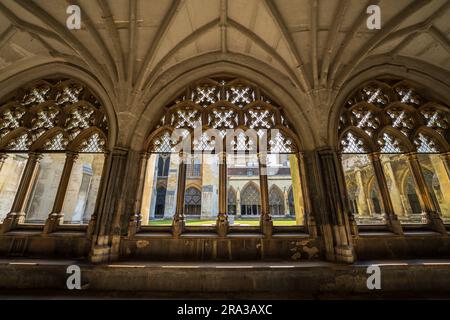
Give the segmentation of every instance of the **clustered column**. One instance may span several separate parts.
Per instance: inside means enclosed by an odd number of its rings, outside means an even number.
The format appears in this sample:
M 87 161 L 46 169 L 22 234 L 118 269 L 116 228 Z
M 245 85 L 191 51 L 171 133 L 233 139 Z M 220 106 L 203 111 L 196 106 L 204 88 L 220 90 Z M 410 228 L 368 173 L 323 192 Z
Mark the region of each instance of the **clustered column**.
M 145 182 L 147 171 L 147 166 L 150 155 L 148 152 L 143 152 L 140 156 L 139 178 L 139 182 L 137 190 L 136 197 L 133 210 L 134 214 L 131 215 L 128 227 L 128 235 L 133 236 L 137 232 L 141 225 L 142 221 L 142 217 L 141 208 L 143 193 Z

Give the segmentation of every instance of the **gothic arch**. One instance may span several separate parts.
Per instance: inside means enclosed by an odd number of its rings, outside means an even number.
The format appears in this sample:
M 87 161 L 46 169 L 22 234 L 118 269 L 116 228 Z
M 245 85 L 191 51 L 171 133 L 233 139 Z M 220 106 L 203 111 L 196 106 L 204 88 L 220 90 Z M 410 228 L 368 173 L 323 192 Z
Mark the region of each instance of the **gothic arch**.
M 293 85 L 284 75 L 264 64 L 249 57 L 245 57 L 240 55 L 233 55 L 236 59 L 232 61 L 227 61 L 217 62 L 216 54 L 208 54 L 203 56 L 194 58 L 185 63 L 180 64 L 173 67 L 160 76 L 158 80 L 149 92 L 147 97 L 142 97 L 143 101 L 149 101 L 138 105 L 141 109 L 130 112 L 141 112 L 143 115 L 135 127 L 133 134 L 132 149 L 141 149 L 143 140 L 157 123 L 157 119 L 161 117 L 164 106 L 188 85 L 195 82 L 200 79 L 208 77 L 212 75 L 230 74 L 247 79 L 259 86 L 271 95 L 280 105 L 285 106 L 286 112 L 298 132 L 296 132 L 299 137 L 312 137 L 312 139 L 307 139 L 301 144 L 302 149 L 312 149 L 315 137 L 309 125 L 310 122 L 303 111 L 302 105 L 308 105 L 308 100 L 303 96 L 295 96 L 296 93 L 288 90 Z M 278 79 L 276 83 L 271 79 Z
M 328 140 L 330 145 L 334 146 L 338 145 L 338 128 L 340 125 L 340 118 L 343 107 L 348 99 L 360 88 L 365 84 L 374 82 L 374 79 L 402 79 L 415 87 L 419 88 L 427 93 L 427 97 L 433 100 L 441 101 L 448 105 L 450 104 L 450 84 L 448 81 L 450 74 L 444 75 L 441 71 L 433 73 L 433 76 L 424 72 L 423 70 L 429 70 L 430 65 L 417 60 L 411 62 L 409 59 L 402 57 L 401 61 L 404 61 L 405 65 L 393 64 L 386 63 L 385 65 L 374 64 L 356 74 L 339 89 L 339 93 L 335 96 L 333 104 L 329 111 L 328 124 Z M 441 74 L 437 77 L 433 77 L 439 74 Z
M 255 205 L 259 205 L 261 201 L 260 200 L 260 189 L 258 185 L 252 181 L 250 181 L 245 184 L 240 193 L 241 204 Z
M 107 116 L 108 126 L 108 135 L 107 139 L 108 143 L 107 149 L 112 150 L 116 144 L 118 137 L 118 121 L 116 115 L 116 109 L 114 93 L 114 89 L 104 85 L 104 83 L 79 67 L 72 66 L 58 62 L 53 62 L 40 65 L 35 65 L 25 68 L 20 72 L 0 80 L 0 100 L 9 95 L 14 91 L 28 84 L 44 79 L 62 78 L 75 80 L 86 85 L 99 100 L 104 109 Z
M 201 213 L 201 208 L 202 194 L 200 189 L 196 186 L 188 186 L 186 189 L 185 193 L 184 204 L 184 214 L 187 215 L 200 215 Z
M 276 185 L 272 185 L 269 190 L 269 201 L 270 213 L 273 215 L 284 215 L 286 211 L 285 204 L 284 194 L 280 188 Z
M 442 105 L 439 101 L 435 102 L 430 98 L 428 94 L 424 94 L 422 86 L 415 85 L 412 81 L 385 76 L 381 78 L 364 82 L 354 89 L 340 109 L 339 124 L 337 130 L 339 142 L 344 141 L 343 137 L 350 129 L 363 140 L 359 144 L 368 146 L 366 152 L 379 151 L 386 153 L 399 152 L 411 152 L 421 149 L 425 149 L 424 145 L 431 150 L 435 145 L 435 152 L 446 152 L 448 145 L 447 141 L 449 134 L 449 119 L 450 110 Z

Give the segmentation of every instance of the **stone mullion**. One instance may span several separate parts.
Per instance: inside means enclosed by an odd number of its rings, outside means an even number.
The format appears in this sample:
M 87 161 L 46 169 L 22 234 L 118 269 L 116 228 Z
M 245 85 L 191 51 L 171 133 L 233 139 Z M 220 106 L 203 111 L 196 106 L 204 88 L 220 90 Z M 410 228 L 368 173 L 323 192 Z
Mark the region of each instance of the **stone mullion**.
M 261 210 L 260 225 L 263 233 L 266 237 L 270 237 L 272 235 L 273 227 L 273 223 L 270 214 L 269 210 L 268 185 L 267 168 L 266 164 L 267 160 L 267 153 L 258 153 L 259 172 L 260 182 Z
M 176 237 L 180 236 L 183 231 L 185 226 L 184 207 L 185 196 L 186 178 L 186 154 L 180 153 L 180 160 L 178 176 L 177 187 L 176 208 L 175 213 L 172 224 L 172 232 L 175 238 Z
M 110 158 L 110 153 L 106 151 L 104 156 L 105 156 L 101 177 L 99 188 L 99 192 L 97 196 L 95 207 L 94 211 L 91 217 L 88 225 L 88 229 L 87 231 L 88 237 L 91 237 L 94 231 L 96 224 L 98 216 L 98 213 L 101 209 L 103 205 L 105 197 L 105 190 L 106 178 L 108 174 L 108 170 L 109 166 L 108 166 Z
M 44 234 L 47 234 L 56 231 L 57 227 L 63 223 L 64 215 L 62 211 L 67 190 L 73 166 L 78 157 L 78 153 L 71 152 L 67 152 L 65 162 L 61 176 L 60 182 L 57 191 L 52 211 L 46 221 L 44 228 Z
M 23 173 L 12 207 L 11 211 L 4 220 L 2 226 L 2 231 L 3 233 L 7 232 L 16 228 L 19 223 L 23 223 L 25 219 L 25 214 L 24 209 L 27 202 L 29 198 L 37 172 L 37 167 L 42 156 L 40 153 L 30 152 L 28 158 L 28 160 Z
M 142 218 L 141 207 L 144 188 L 147 171 L 147 166 L 150 155 L 147 151 L 141 154 L 140 160 L 140 164 L 138 177 L 139 177 L 135 203 L 134 206 L 133 212 L 130 218 L 128 229 L 128 236 L 130 237 L 134 235 L 138 231 L 140 227 L 142 222 Z
M 219 153 L 219 186 L 219 211 L 216 224 L 217 231 L 220 236 L 226 236 L 229 226 L 227 212 L 227 170 L 226 157 L 226 153 L 222 152 L 223 153 Z
M 337 167 L 338 175 L 339 173 L 338 179 L 340 179 L 341 187 L 342 185 L 341 191 L 342 189 L 341 195 L 342 199 L 345 199 L 344 204 L 344 209 L 348 214 L 347 213 L 348 218 L 348 222 L 350 226 L 352 234 L 354 235 L 358 235 L 358 229 L 356 221 L 353 213 L 350 209 L 349 206 L 347 186 L 345 182 L 345 176 L 342 164 L 342 154 L 338 153 L 337 156 L 337 160 L 339 164 Z
M 420 197 L 423 208 L 426 214 L 428 223 L 430 227 L 434 230 L 443 234 L 448 234 L 441 218 L 437 212 L 436 208 L 429 190 L 427 186 L 416 153 L 408 153 L 407 156 L 408 162 L 415 182 L 419 192 L 418 196 Z
M 305 159 L 304 153 L 300 152 L 296 154 L 296 155 L 299 168 L 301 188 L 303 198 L 304 212 L 305 212 L 304 223 L 306 225 L 309 235 L 313 238 L 317 238 L 317 228 L 315 219 L 311 209 L 310 196 L 309 185 L 308 187 L 307 179 Z
M 378 185 L 382 200 L 383 206 L 385 213 L 385 218 L 388 226 L 391 231 L 399 235 L 403 234 L 403 231 L 397 216 L 394 211 L 392 201 L 390 196 L 386 178 L 384 174 L 381 162 L 379 153 L 370 153 L 369 157 L 372 163 L 375 175 Z

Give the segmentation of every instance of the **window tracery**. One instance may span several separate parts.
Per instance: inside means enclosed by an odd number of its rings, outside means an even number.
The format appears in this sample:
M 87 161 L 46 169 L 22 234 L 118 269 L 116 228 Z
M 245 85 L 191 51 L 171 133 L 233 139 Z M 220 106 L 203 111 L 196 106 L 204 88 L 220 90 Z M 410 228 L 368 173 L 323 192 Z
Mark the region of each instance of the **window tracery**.
M 56 223 L 86 223 L 93 213 L 105 158 L 103 154 L 107 150 L 108 122 L 105 109 L 86 85 L 75 80 L 59 78 L 35 81 L 10 93 L 0 101 L 0 153 L 9 154 L 13 153 L 22 154 L 23 158 L 27 153 L 34 154 L 32 163 L 26 167 L 33 179 L 18 181 L 25 186 L 16 192 L 30 192 L 26 197 L 15 195 L 17 199 L 27 199 L 28 203 L 21 203 L 25 207 L 24 222 L 48 223 L 51 209 L 65 217 Z M 70 170 L 63 170 L 65 163 L 71 163 Z M 7 175 L 11 172 L 2 172 Z
M 432 167 L 439 175 L 438 185 L 448 185 L 449 181 L 444 169 L 446 153 L 450 150 L 449 143 L 449 108 L 441 103 L 434 101 L 423 95 L 421 90 L 408 82 L 391 79 L 381 79 L 366 83 L 349 97 L 339 119 L 339 146 L 342 157 L 342 165 L 346 182 L 349 206 L 358 224 L 376 224 L 385 220 L 377 214 L 380 210 L 379 200 L 375 201 L 370 191 L 365 189 L 370 179 L 380 182 L 379 188 L 384 188 L 385 192 L 380 192 L 382 200 L 398 216 L 402 224 L 426 223 L 426 216 L 413 217 L 411 213 L 426 212 L 418 197 L 424 197 L 423 190 L 427 187 L 410 183 L 407 188 L 402 188 L 402 177 L 408 176 L 410 182 L 422 183 L 422 174 L 426 179 L 427 170 Z M 444 220 L 450 215 L 444 200 L 435 195 L 439 188 L 429 187 L 434 206 Z M 380 156 L 372 154 L 380 152 Z
M 429 99 L 421 94 L 419 90 L 408 82 L 389 79 L 383 79 L 368 82 L 349 97 L 341 114 L 338 128 L 341 138 L 340 145 L 342 153 L 361 153 L 375 151 L 383 153 L 421 152 L 424 150 L 438 152 L 443 152 L 443 140 L 447 141 L 446 148 L 448 148 L 448 141 L 450 133 L 449 126 L 449 110 L 447 106 Z M 417 132 L 423 126 L 429 128 L 428 139 L 434 142 L 434 147 L 426 147 L 432 142 L 424 141 L 423 135 L 418 137 Z M 355 132 L 363 131 L 368 135 L 362 140 L 359 134 L 345 133 L 353 128 Z M 369 150 L 362 147 L 365 138 L 369 138 Z M 404 145 L 401 141 L 400 135 L 411 143 Z
M 271 180 L 287 188 L 292 185 L 293 175 L 299 182 L 299 174 L 297 158 L 298 140 L 281 108 L 258 87 L 248 81 L 227 76 L 221 76 L 198 81 L 184 90 L 171 104 L 167 105 L 154 132 L 147 139 L 147 149 L 151 154 L 150 159 L 156 154 L 182 154 L 182 161 L 172 164 L 167 181 L 167 191 L 182 192 L 179 198 L 191 199 L 192 186 L 201 188 L 201 206 L 194 208 L 192 204 L 182 203 L 174 197 L 166 198 L 164 216 L 160 218 L 169 223 L 182 213 L 190 216 L 185 219 L 186 226 L 202 224 L 211 225 L 210 219 L 225 214 L 234 216 L 233 222 L 236 226 L 257 225 L 261 222 L 257 217 L 261 212 L 262 192 L 269 192 L 269 188 L 262 188 L 261 167 L 265 158 L 255 155 L 270 153 L 276 158 L 286 159 L 279 163 Z M 287 215 L 287 201 L 281 193 L 281 198 L 277 198 L 278 220 L 283 220 L 284 225 L 303 225 L 303 218 L 296 219 L 294 209 L 290 208 L 291 216 Z M 149 193 L 143 210 L 153 219 L 149 224 L 160 225 L 161 221 L 156 221 L 152 206 L 154 195 Z M 192 175 L 192 166 L 189 161 L 191 154 L 198 157 L 201 161 L 202 168 L 198 175 Z M 147 159 L 147 165 L 151 166 L 150 172 L 154 172 L 157 163 Z M 185 190 L 178 189 L 176 184 L 186 178 Z M 290 202 L 300 206 L 301 199 L 296 198 Z M 228 187 L 222 191 L 217 187 L 223 182 Z M 225 152 L 227 157 L 216 157 L 220 152 Z M 149 189 L 153 189 L 150 182 L 145 182 Z M 269 193 L 263 199 L 269 201 Z M 298 209 L 298 216 L 303 213 Z M 296 190 L 301 191 L 299 184 Z M 265 214 L 271 214 L 268 209 Z M 180 134 L 179 129 L 185 130 Z
M 34 146 L 45 133 L 52 129 L 63 131 L 56 137 L 49 137 L 49 141 L 44 142 L 45 150 L 60 151 L 71 145 L 77 145 L 82 141 L 77 141 L 77 137 L 88 130 L 96 129 L 103 134 L 94 136 L 90 140 L 90 144 L 97 142 L 96 152 L 101 152 L 105 149 L 99 146 L 105 145 L 106 137 L 108 133 L 107 118 L 103 108 L 93 94 L 82 84 L 72 80 L 59 79 L 55 80 L 40 80 L 28 86 L 23 90 L 18 90 L 5 99 L 0 105 L 0 150 L 28 151 L 34 149 Z
M 262 149 L 268 150 L 272 147 L 274 152 L 281 150 L 285 152 L 294 152 L 298 151 L 295 135 L 289 128 L 289 124 L 281 109 L 272 103 L 266 94 L 260 93 L 260 89 L 254 85 L 243 80 L 223 77 L 207 79 L 197 82 L 196 86 L 187 89 L 185 94 L 181 95 L 175 99 L 174 103 L 168 106 L 161 118 L 157 128 L 166 128 L 172 132 L 176 129 L 185 129 L 190 132 L 201 127 L 203 131 L 216 128 L 224 139 L 228 129 L 234 129 L 236 132 L 226 147 L 230 147 L 230 151 L 255 151 Z M 172 143 L 169 133 L 164 135 L 156 134 L 150 137 L 150 144 L 149 148 L 151 152 L 175 152 Z M 196 150 L 206 150 L 212 147 L 205 145 L 208 138 L 203 136 L 191 138 Z M 258 138 L 262 139 L 265 135 L 263 130 L 275 130 L 284 129 L 282 134 L 273 134 L 274 138 L 265 142 L 265 146 L 258 144 Z M 239 129 L 244 132 L 254 130 L 257 139 L 251 137 L 253 133 L 249 134 L 237 133 Z

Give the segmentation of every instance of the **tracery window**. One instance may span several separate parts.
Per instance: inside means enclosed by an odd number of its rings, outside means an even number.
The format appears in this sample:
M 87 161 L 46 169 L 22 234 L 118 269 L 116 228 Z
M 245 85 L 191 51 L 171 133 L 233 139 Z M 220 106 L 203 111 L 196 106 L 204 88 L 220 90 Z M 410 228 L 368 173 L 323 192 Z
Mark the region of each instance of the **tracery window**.
M 56 220 L 56 226 L 62 223 L 73 224 L 87 224 L 95 210 L 107 145 L 108 127 L 106 112 L 98 99 L 83 83 L 70 79 L 47 79 L 33 82 L 3 98 L 0 103 L 0 160 L 0 192 L 1 196 L 0 213 L 0 221 L 5 219 L 12 212 L 11 219 L 18 219 L 19 223 L 48 224 L 51 213 Z M 27 194 L 18 194 L 18 190 L 22 190 Z
M 165 109 L 157 126 L 148 139 L 149 164 L 153 157 L 163 153 L 180 156 L 180 162 L 170 168 L 167 181 L 174 193 L 182 192 L 183 196 L 174 197 L 170 212 L 166 204 L 162 220 L 151 214 L 152 210 L 151 204 L 156 195 L 151 186 L 157 184 L 148 172 L 153 171 L 160 164 L 154 163 L 147 167 L 141 213 L 143 224 L 156 225 L 167 224 L 181 218 L 187 226 L 215 226 L 220 215 L 227 215 L 230 226 L 256 226 L 260 224 L 262 214 L 270 215 L 269 203 L 267 203 L 267 212 L 262 212 L 262 195 L 260 189 L 267 193 L 266 202 L 269 198 L 268 187 L 261 189 L 261 182 L 277 185 L 280 190 L 288 190 L 295 180 L 296 186 L 293 191 L 292 204 L 288 204 L 286 191 L 281 191 L 280 209 L 274 215 L 278 219 L 287 221 L 281 225 L 303 225 L 302 200 L 298 156 L 298 141 L 281 108 L 277 105 L 257 86 L 247 81 L 227 76 L 221 76 L 198 81 L 187 88 Z M 186 206 L 187 193 L 190 186 L 196 186 L 200 193 L 201 200 L 195 209 L 197 214 L 189 214 L 192 208 Z M 253 194 L 252 203 L 244 203 L 250 198 L 243 198 L 243 192 L 249 188 L 249 183 L 259 191 Z M 184 188 L 180 189 L 179 183 L 184 183 Z M 262 179 L 263 173 L 269 179 Z M 290 210 L 291 206 L 300 209 Z M 171 171 L 178 173 L 170 176 Z M 302 217 L 297 219 L 296 214 Z
M 186 189 L 185 196 L 185 214 L 189 216 L 190 215 L 199 216 L 201 213 L 201 193 L 198 189 L 194 187 L 189 187 L 191 188 Z
M 387 223 L 385 214 L 388 210 L 385 205 L 392 207 L 394 213 L 402 224 L 428 224 L 431 212 L 437 212 L 445 223 L 450 223 L 450 177 L 448 169 L 449 157 L 449 109 L 447 105 L 431 100 L 412 84 L 407 81 L 388 79 L 381 79 L 368 82 L 354 92 L 347 101 L 341 114 L 339 126 L 340 149 L 349 202 L 349 208 L 359 225 L 383 224 Z M 389 199 L 382 199 L 380 188 L 386 188 Z M 422 186 L 428 189 L 428 192 L 420 192 Z M 432 205 L 426 203 L 429 198 Z
M 282 192 L 277 186 L 273 186 L 270 188 L 269 195 L 269 200 L 270 212 L 272 216 L 276 216 L 274 215 L 280 216 L 285 214 L 284 205 L 284 197 Z
M 255 183 L 248 183 L 243 189 L 241 195 L 241 215 L 248 216 L 259 216 L 261 207 L 260 200 L 260 193 L 258 188 Z

